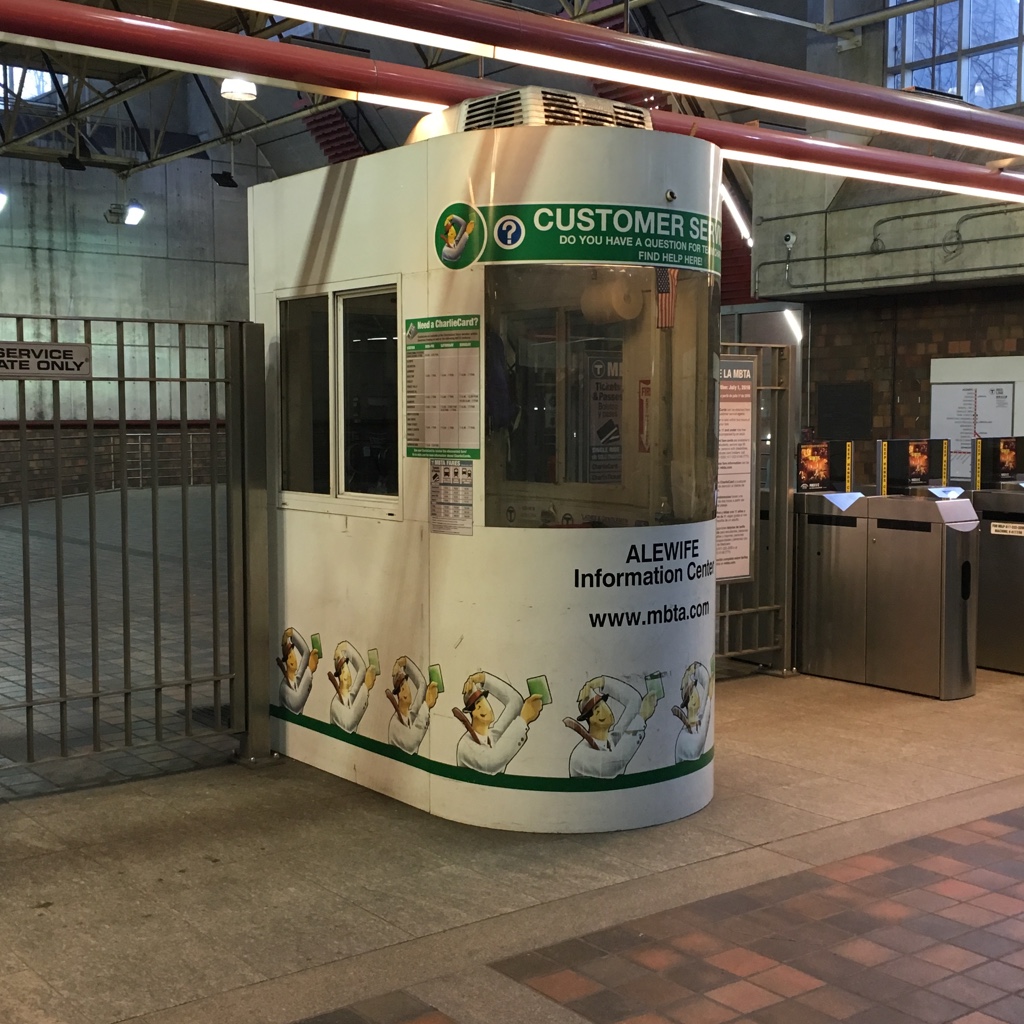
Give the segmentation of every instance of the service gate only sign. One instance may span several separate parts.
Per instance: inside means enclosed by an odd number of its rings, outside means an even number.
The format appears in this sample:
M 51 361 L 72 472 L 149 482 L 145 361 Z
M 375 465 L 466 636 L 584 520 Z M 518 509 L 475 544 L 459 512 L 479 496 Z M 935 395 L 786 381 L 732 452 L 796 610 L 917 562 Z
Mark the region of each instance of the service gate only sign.
M 87 344 L 0 343 L 0 379 L 88 380 L 92 378 L 91 357 L 91 347 Z

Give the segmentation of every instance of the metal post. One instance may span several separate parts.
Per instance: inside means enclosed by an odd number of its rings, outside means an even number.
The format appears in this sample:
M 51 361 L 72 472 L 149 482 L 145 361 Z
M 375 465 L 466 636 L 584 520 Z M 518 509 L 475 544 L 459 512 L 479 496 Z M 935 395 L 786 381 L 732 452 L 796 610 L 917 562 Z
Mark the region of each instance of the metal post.
M 271 662 L 269 619 L 269 588 L 265 361 L 263 326 L 249 323 L 232 323 L 229 335 L 229 426 L 232 460 L 229 488 L 232 493 L 231 509 L 232 585 L 239 587 L 233 623 L 235 678 L 244 680 L 245 733 L 240 754 L 243 761 L 253 765 L 273 759 L 270 750 L 268 668 Z

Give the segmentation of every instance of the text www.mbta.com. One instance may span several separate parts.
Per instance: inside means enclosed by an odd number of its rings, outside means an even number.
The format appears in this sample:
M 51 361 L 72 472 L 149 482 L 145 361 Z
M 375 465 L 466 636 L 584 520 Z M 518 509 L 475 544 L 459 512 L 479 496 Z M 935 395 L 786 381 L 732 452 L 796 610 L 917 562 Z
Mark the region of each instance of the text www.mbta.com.
M 689 606 L 666 604 L 661 607 L 645 611 L 613 612 L 589 612 L 590 625 L 595 628 L 648 625 L 681 622 L 704 617 L 711 614 L 710 602 L 707 601 Z

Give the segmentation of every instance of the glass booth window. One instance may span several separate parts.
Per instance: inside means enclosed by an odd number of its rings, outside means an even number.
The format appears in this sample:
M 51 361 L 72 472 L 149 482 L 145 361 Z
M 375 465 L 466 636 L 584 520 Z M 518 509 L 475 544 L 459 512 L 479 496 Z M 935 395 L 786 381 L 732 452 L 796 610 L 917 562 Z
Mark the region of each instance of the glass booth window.
M 326 295 L 284 300 L 280 304 L 281 460 L 281 486 L 283 490 L 323 494 L 330 494 L 330 414 L 329 301 Z
M 718 291 L 712 276 L 694 271 L 628 267 L 520 266 L 486 268 L 485 394 L 487 526 L 631 526 L 712 518 L 715 462 L 714 381 L 710 359 L 717 348 Z
M 345 492 L 398 496 L 398 331 L 397 292 L 391 291 L 339 297 L 338 319 L 341 326 L 341 367 L 343 415 L 343 488 Z

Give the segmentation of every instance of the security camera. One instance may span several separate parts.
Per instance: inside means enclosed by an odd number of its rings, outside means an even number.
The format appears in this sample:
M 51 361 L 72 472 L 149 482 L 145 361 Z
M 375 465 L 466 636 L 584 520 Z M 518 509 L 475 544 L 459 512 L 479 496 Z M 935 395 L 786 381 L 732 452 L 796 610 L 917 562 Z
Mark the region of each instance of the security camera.
M 783 241 L 786 247 L 791 250 L 795 243 L 797 237 L 794 232 L 786 232 L 783 236 Z

